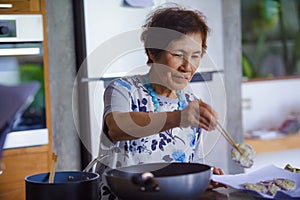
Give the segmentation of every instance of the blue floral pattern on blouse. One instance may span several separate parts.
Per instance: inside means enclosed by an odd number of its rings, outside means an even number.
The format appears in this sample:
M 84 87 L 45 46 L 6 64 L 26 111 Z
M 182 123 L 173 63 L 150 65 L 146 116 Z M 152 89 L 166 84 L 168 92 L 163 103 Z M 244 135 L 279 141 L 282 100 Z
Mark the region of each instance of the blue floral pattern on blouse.
M 185 161 L 186 157 L 186 154 L 181 150 L 176 150 L 172 152 L 172 159 L 173 157 L 174 161 L 181 162 L 185 162 L 186 160 Z
M 199 142 L 200 138 L 201 129 L 196 127 L 190 127 L 186 128 L 175 128 L 168 130 L 146 137 L 134 140 L 117 142 L 113 147 L 118 148 L 122 151 L 118 152 L 115 157 L 122 166 L 134 165 L 135 164 L 151 162 L 192 162 L 194 157 L 194 153 Z M 138 75 L 138 76 L 129 77 L 117 79 L 110 84 L 112 90 L 117 91 L 125 91 L 131 104 L 130 107 L 132 109 L 127 112 L 154 112 L 155 108 L 148 90 L 147 89 L 144 84 L 143 77 Z M 161 108 L 161 112 L 166 111 L 173 111 L 178 109 L 178 99 L 172 99 L 160 96 L 157 96 Z M 184 90 L 182 91 L 184 102 L 183 107 L 187 106 L 188 102 L 195 100 L 197 98 L 190 92 Z M 112 163 L 117 163 L 116 161 Z

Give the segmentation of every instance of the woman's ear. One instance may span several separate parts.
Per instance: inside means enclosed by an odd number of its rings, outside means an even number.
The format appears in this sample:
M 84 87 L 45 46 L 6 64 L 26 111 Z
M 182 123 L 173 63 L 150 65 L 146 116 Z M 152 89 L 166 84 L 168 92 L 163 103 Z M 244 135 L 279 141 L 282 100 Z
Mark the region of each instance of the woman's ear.
M 150 60 L 152 60 L 153 63 L 155 60 L 155 58 L 153 54 L 148 50 L 147 49 L 147 53 Z

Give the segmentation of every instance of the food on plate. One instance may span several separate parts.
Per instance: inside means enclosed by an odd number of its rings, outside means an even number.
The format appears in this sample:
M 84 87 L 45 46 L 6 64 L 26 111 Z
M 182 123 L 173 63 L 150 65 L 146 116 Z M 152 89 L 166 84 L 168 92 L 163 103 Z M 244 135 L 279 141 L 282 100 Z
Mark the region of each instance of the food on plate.
M 272 181 L 262 181 L 259 183 L 265 186 L 266 186 L 267 190 L 267 194 L 271 194 L 269 195 L 274 196 L 277 192 L 278 191 L 282 189 L 278 186 Z
M 296 187 L 295 182 L 291 180 L 287 179 L 280 178 L 276 178 L 275 180 L 274 178 L 274 183 L 282 189 L 285 190 L 294 190 Z
M 259 183 L 255 184 L 251 183 L 246 183 L 245 185 L 244 183 L 244 188 L 246 189 L 255 191 L 261 193 L 267 193 L 267 187 L 264 185 Z
M 267 186 L 268 192 L 271 196 L 275 196 L 275 194 L 282 188 L 278 187 L 275 183 L 270 182 Z
M 292 172 L 299 173 L 300 173 L 300 169 L 298 168 L 296 168 L 292 166 L 289 164 L 288 164 L 283 168 Z
M 239 163 L 242 167 L 249 168 L 254 164 L 253 159 L 255 155 L 255 153 L 251 146 L 250 146 L 246 144 L 237 144 L 237 146 L 241 149 L 242 153 L 242 154 L 237 150 L 234 148 L 232 149 L 231 154 L 233 160 Z
M 296 189 L 296 186 L 294 181 L 292 180 L 280 178 L 274 178 L 273 180 L 269 180 L 261 181 L 257 183 L 247 183 L 243 184 L 243 187 L 246 189 L 255 191 L 261 193 L 267 194 L 273 196 L 275 196 L 278 191 L 283 190 L 292 190 Z

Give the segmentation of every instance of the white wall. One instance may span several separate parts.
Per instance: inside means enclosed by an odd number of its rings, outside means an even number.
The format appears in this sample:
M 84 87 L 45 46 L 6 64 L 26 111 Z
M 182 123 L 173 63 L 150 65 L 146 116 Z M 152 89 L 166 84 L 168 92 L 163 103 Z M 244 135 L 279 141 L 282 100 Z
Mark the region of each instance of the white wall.
M 147 59 L 144 50 L 143 45 L 140 41 L 140 35 L 141 27 L 145 22 L 146 16 L 154 9 L 164 3 L 169 3 L 173 2 L 192 9 L 198 9 L 206 16 L 207 22 L 211 30 L 207 43 L 208 47 L 207 51 L 211 62 L 204 62 L 202 64 L 209 63 L 209 66 L 202 66 L 200 69 L 207 71 L 203 67 L 213 68 L 213 70 L 223 69 L 224 64 L 223 51 L 222 2 L 219 0 L 212 0 L 208 1 L 204 0 L 154 0 L 155 5 L 153 7 L 139 8 L 134 8 L 123 5 L 123 0 L 85 0 L 84 3 L 86 34 L 87 51 L 88 59 L 88 73 L 89 77 L 93 77 L 102 76 L 104 71 L 110 74 L 121 72 L 127 73 L 134 70 L 138 67 L 145 65 Z M 131 32 L 128 37 L 123 34 Z
M 300 113 L 300 78 L 293 78 L 295 79 L 275 80 L 248 82 L 242 84 L 243 113 L 243 123 L 244 131 L 275 128 L 279 127 L 281 124 L 291 112 L 296 112 Z

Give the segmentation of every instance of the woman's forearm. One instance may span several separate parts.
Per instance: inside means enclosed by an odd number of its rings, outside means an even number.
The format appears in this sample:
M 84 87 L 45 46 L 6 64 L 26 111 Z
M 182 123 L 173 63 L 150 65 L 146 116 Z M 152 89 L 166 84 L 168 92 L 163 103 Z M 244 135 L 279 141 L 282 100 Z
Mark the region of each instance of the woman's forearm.
M 111 139 L 115 142 L 125 140 L 131 140 L 151 135 L 176 127 L 180 127 L 181 111 L 174 111 L 172 112 L 146 113 L 142 112 L 125 112 L 127 113 L 115 112 L 111 113 L 106 116 L 105 120 L 108 127 L 108 133 Z

